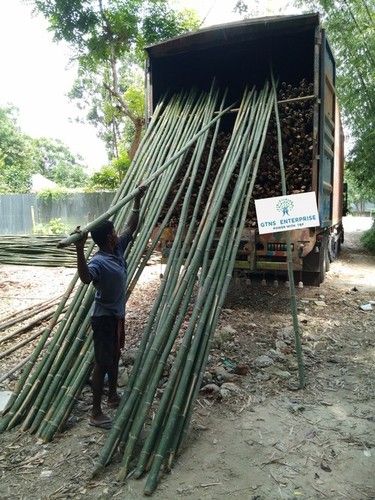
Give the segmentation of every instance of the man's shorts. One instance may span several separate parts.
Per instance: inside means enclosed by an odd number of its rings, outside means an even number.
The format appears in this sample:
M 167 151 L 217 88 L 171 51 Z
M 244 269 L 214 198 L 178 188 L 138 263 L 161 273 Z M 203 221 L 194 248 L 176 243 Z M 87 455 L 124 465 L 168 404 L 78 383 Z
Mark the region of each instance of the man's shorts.
M 106 367 L 111 367 L 118 361 L 120 353 L 119 330 L 119 322 L 123 324 L 122 320 L 114 316 L 92 316 L 91 322 L 93 333 L 95 360 L 98 365 Z

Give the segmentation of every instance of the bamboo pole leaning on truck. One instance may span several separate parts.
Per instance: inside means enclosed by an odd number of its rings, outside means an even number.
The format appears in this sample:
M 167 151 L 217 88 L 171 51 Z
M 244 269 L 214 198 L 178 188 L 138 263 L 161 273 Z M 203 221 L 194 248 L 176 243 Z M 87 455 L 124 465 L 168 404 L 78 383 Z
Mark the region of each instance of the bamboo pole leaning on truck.
M 196 142 L 198 138 L 214 125 L 217 121 L 235 105 L 235 102 L 218 114 L 206 125 L 178 151 L 171 157 L 155 172 L 148 178 L 141 182 L 143 186 L 147 187 L 178 159 Z M 122 199 L 112 206 L 104 213 L 81 230 L 81 232 L 88 232 L 105 220 L 106 220 L 116 213 L 125 205 L 136 197 L 140 192 L 140 188 L 138 187 Z M 58 248 L 63 248 L 79 240 L 81 237 L 80 233 L 73 233 L 70 236 L 60 241 L 57 245 Z

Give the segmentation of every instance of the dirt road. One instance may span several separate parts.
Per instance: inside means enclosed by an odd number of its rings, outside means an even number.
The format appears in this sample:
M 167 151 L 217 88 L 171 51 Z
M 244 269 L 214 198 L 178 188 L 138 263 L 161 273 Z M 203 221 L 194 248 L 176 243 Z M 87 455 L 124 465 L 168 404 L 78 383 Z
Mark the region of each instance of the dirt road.
M 164 476 L 155 495 L 157 499 L 175 499 L 181 497 L 196 499 L 240 498 L 257 500 L 302 498 L 311 499 L 375 499 L 375 406 L 374 401 L 375 311 L 361 311 L 360 306 L 375 299 L 375 259 L 360 249 L 358 221 L 354 221 L 348 233 L 340 260 L 332 264 L 326 280 L 320 288 L 298 289 L 299 318 L 302 331 L 307 380 L 306 389 L 295 391 L 297 378 L 296 363 L 292 352 L 293 338 L 287 288 L 263 287 L 256 283 L 243 290 L 223 311 L 207 373 L 208 380 L 221 386 L 220 397 L 202 393 L 196 406 L 191 430 L 182 453 L 170 474 Z M 117 464 L 110 465 L 100 479 L 90 480 L 90 473 L 106 435 L 86 425 L 91 391 L 87 387 L 69 423 L 69 428 L 50 444 L 43 444 L 28 434 L 22 434 L 15 430 L 1 436 L 0 465 L 1 471 L 0 498 L 128 498 L 142 498 L 142 481 L 129 480 L 124 486 L 115 482 Z M 131 325 L 148 293 L 152 294 L 156 285 L 151 278 L 159 273 L 157 268 L 149 273 L 148 282 L 134 296 L 128 310 L 130 335 L 134 335 Z M 11 266 L 0 266 L 0 272 L 5 273 Z M 238 376 L 231 373 L 242 366 Z M 5 292 L 11 296 L 11 287 Z M 13 272 L 13 282 L 18 280 Z M 19 287 L 16 294 L 23 294 Z

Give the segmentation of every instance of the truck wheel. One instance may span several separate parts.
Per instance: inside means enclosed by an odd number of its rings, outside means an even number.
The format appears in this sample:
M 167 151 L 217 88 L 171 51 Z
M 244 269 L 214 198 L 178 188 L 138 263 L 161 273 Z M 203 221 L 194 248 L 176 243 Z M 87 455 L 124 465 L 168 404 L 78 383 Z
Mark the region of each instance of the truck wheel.
M 328 254 L 329 262 L 333 262 L 337 257 L 337 247 L 338 241 L 332 233 L 329 237 L 328 246 Z
M 304 258 L 303 275 L 303 280 L 306 285 L 315 286 L 319 286 L 324 280 L 325 274 L 329 269 L 328 241 L 328 239 L 326 236 L 322 240 L 319 253 L 314 253 L 312 252 Z

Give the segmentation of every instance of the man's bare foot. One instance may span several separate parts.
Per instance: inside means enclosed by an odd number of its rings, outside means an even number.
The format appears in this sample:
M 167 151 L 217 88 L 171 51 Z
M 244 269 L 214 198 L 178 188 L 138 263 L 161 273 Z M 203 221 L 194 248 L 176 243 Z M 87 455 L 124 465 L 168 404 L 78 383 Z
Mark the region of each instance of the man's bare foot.
M 97 415 L 92 415 L 89 420 L 89 425 L 97 427 L 107 429 L 111 428 L 112 421 L 110 417 L 102 413 Z

